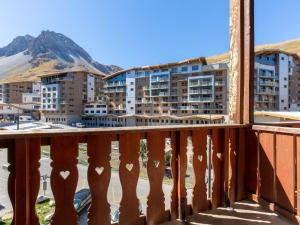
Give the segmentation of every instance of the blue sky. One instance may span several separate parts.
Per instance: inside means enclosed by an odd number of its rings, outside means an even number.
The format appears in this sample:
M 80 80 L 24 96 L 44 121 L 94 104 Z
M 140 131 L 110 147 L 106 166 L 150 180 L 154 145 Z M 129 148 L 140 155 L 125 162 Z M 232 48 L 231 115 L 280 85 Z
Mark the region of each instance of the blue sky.
M 147 65 L 182 60 L 188 58 L 202 56 L 208 56 L 225 52 L 229 47 L 229 0 L 115 0 L 9 0 L 0 2 L 0 47 L 7 45 L 15 36 L 29 34 L 36 36 L 43 30 L 51 30 L 65 34 L 89 52 L 92 57 L 102 63 L 118 65 L 125 68 L 132 66 Z M 271 43 L 300 37 L 300 0 L 256 0 L 256 44 Z

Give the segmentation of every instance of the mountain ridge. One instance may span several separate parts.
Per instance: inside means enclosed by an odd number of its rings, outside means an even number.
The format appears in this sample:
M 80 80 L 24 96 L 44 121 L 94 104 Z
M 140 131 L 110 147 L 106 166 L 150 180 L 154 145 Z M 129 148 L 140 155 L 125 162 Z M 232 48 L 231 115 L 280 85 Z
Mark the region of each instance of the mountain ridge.
M 51 31 L 43 31 L 36 37 L 29 35 L 19 36 L 15 38 L 6 46 L 0 48 L 0 82 L 6 82 L 31 81 L 38 80 L 40 75 L 53 73 L 79 71 L 85 71 L 97 74 L 108 75 L 121 69 L 120 67 L 113 65 L 104 65 L 94 60 L 83 48 L 76 44 L 73 40 L 62 34 Z

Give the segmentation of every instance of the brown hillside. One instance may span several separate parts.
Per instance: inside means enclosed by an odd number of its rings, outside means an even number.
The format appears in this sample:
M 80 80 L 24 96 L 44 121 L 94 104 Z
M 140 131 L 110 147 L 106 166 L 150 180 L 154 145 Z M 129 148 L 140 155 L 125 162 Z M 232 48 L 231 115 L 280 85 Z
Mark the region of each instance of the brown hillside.
M 272 44 L 257 46 L 255 49 L 256 52 L 264 50 L 271 50 L 269 49 L 279 50 L 287 52 L 294 54 L 297 54 L 300 58 L 300 39 L 294 39 L 296 40 L 287 41 L 274 44 Z M 210 63 L 216 63 L 229 61 L 229 53 L 225 53 L 225 54 L 218 55 L 210 57 L 207 58 L 207 62 Z

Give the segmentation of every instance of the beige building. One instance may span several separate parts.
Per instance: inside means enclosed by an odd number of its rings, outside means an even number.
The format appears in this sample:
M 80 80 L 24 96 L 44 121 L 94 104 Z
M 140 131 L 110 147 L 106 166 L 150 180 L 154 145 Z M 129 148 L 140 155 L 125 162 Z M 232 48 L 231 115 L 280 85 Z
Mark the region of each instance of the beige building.
M 40 83 L 38 82 L 25 81 L 23 82 L 1 83 L 0 84 L 0 103 L 18 104 L 22 104 L 23 102 L 23 94 L 39 94 L 40 88 Z
M 41 76 L 41 120 L 47 122 L 69 124 L 80 122 L 84 109 L 84 105 L 91 102 L 104 100 L 103 93 L 103 80 L 104 74 L 93 74 L 83 71 L 76 72 L 62 73 L 53 74 L 49 74 Z
M 84 121 L 89 126 L 136 126 L 166 124 L 191 124 L 214 123 L 224 122 L 224 116 L 227 111 L 227 82 L 228 68 L 227 64 L 219 64 L 207 65 L 205 58 L 196 58 L 180 62 L 134 68 L 117 72 L 105 78 L 105 82 L 104 91 L 107 97 L 107 115 L 97 116 L 85 116 Z
M 39 120 L 40 96 L 40 82 L 26 81 L 21 82 L 3 83 L 0 84 L 0 118 L 11 120 L 17 120 L 18 116 L 29 116 L 33 119 Z
M 104 91 L 107 96 L 107 115 L 84 115 L 84 121 L 87 126 L 141 126 L 150 125 L 183 124 L 221 123 L 226 122 L 227 115 L 228 93 L 228 60 L 221 63 L 208 64 L 205 58 L 196 58 L 180 62 L 132 68 L 120 71 L 105 78 L 105 82 Z M 261 50 L 256 53 L 254 85 L 255 83 L 255 111 L 300 111 L 300 69 L 299 58 L 297 55 L 282 51 L 269 49 L 270 50 Z

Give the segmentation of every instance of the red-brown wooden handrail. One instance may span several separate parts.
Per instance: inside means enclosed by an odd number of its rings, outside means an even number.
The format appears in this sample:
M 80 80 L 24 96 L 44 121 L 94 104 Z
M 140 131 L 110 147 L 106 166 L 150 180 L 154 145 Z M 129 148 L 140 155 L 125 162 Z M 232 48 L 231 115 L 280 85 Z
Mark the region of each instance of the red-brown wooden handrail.
M 122 198 L 120 204 L 120 224 L 145 224 L 154 225 L 179 218 L 185 220 L 188 215 L 226 204 L 226 196 L 232 204 L 237 198 L 238 182 L 242 174 L 237 173 L 237 162 L 244 159 L 238 159 L 239 152 L 244 149 L 241 136 L 239 131 L 247 128 L 247 126 L 237 125 L 211 125 L 209 126 L 195 126 L 191 127 L 173 126 L 161 129 L 147 128 L 123 129 L 93 129 L 69 131 L 40 131 L 35 133 L 29 132 L 22 133 L 4 132 L 0 134 L 0 147 L 8 147 L 9 168 L 10 174 L 9 178 L 8 189 L 14 210 L 14 219 L 13 224 L 32 225 L 39 224 L 35 210 L 35 203 L 39 188 L 39 162 L 41 155 L 41 146 L 46 144 L 50 146 L 51 168 L 51 187 L 56 205 L 51 224 L 61 225 L 66 223 L 72 225 L 77 223 L 77 215 L 73 205 L 73 199 L 78 179 L 77 163 L 78 151 L 78 143 L 87 142 L 88 166 L 87 178 L 92 197 L 92 202 L 88 212 L 88 225 L 110 225 L 110 208 L 107 198 L 107 193 L 111 175 L 110 158 L 112 141 L 119 141 L 120 162 L 119 173 L 122 189 Z M 139 202 L 136 192 L 139 175 L 139 151 L 141 139 L 147 139 L 148 160 L 147 167 L 150 189 L 147 204 L 146 216 L 139 216 Z M 173 183 L 170 201 L 170 211 L 165 211 L 165 200 L 162 188 L 165 170 L 164 153 L 166 137 L 171 139 L 171 168 Z M 187 192 L 185 183 L 187 166 L 187 136 L 191 136 L 193 144 L 193 156 L 192 163 L 195 175 L 195 185 L 193 189 L 193 198 L 191 206 L 187 205 Z M 208 199 L 206 194 L 207 146 L 207 134 L 212 134 L 212 170 L 213 168 L 212 198 Z

